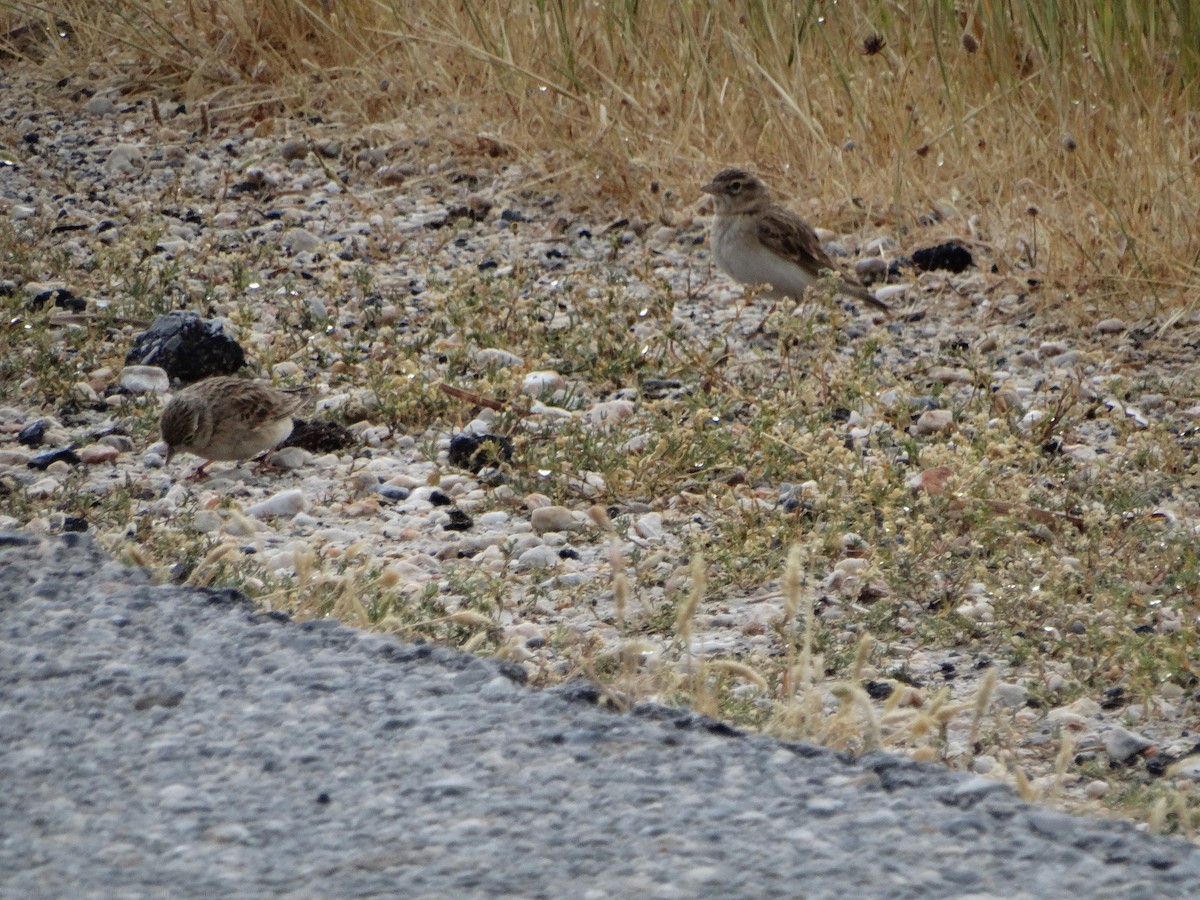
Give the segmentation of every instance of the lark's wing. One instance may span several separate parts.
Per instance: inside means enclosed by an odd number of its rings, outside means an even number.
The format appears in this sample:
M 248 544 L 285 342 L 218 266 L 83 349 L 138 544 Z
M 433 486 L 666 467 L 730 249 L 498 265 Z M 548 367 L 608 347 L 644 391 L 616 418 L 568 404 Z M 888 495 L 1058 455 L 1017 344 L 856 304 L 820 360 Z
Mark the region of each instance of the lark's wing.
M 826 253 L 812 227 L 797 215 L 781 207 L 771 206 L 758 219 L 758 236 L 763 245 L 780 256 L 790 260 L 817 279 L 828 269 L 841 278 L 843 291 L 883 311 L 891 312 L 891 307 L 875 298 L 866 288 L 845 278 L 840 269 Z
M 237 400 L 247 419 L 254 421 L 271 421 L 281 419 L 291 415 L 303 405 L 307 398 L 307 390 L 302 388 L 278 389 L 270 386 L 254 383 L 250 383 L 245 391 Z

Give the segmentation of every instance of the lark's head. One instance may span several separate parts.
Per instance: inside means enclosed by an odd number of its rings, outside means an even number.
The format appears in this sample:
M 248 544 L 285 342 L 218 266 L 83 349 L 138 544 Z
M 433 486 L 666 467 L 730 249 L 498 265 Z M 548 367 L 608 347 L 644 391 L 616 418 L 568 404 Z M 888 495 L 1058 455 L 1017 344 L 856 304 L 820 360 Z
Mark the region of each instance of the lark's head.
M 163 411 L 160 421 L 160 431 L 162 440 L 168 444 L 166 462 L 170 462 L 175 453 L 185 449 L 195 437 L 200 427 L 200 420 L 203 410 L 187 396 L 176 395 L 167 405 Z
M 717 214 L 732 215 L 754 213 L 766 208 L 770 202 L 769 190 L 763 182 L 750 172 L 736 168 L 728 168 L 721 171 L 708 183 L 702 186 L 701 190 L 713 196 Z

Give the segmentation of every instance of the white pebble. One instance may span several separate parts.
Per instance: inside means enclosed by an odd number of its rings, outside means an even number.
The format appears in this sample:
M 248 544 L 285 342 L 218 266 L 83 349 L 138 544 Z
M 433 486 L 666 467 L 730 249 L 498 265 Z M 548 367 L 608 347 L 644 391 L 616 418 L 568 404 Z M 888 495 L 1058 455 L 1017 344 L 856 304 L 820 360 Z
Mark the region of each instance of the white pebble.
M 165 370 L 156 366 L 125 366 L 118 379 L 118 385 L 125 390 L 132 394 L 150 394 L 161 395 L 167 393 L 170 388 L 169 376 Z
M 144 167 L 144 159 L 139 148 L 130 144 L 118 144 L 110 153 L 105 165 L 105 169 L 110 175 L 117 174 L 130 176 L 135 175 Z
M 537 546 L 529 549 L 520 554 L 516 562 L 516 567 L 518 571 L 542 568 L 552 568 L 560 565 L 561 559 L 553 548 L 546 546 Z
M 1027 690 L 1023 685 L 1001 682 L 996 684 L 993 693 L 994 699 L 1003 706 L 1014 708 L 1025 705 L 1028 694 Z
M 640 517 L 635 524 L 635 531 L 641 537 L 647 540 L 662 540 L 665 536 L 662 514 L 655 512 L 651 512 Z
M 314 252 L 320 247 L 322 242 L 320 237 L 302 228 L 292 228 L 285 233 L 281 242 L 284 249 L 291 254 L 296 254 L 304 252 Z
M 924 411 L 917 420 L 916 429 L 918 435 L 931 435 L 949 431 L 953 425 L 953 415 L 951 411 L 942 409 Z
M 1102 798 L 1108 794 L 1110 790 L 1110 783 L 1098 779 L 1089 782 L 1084 788 L 1084 794 L 1090 799 L 1098 799 Z
M 525 362 L 524 358 L 514 353 L 496 348 L 484 348 L 475 352 L 474 357 L 475 364 L 484 369 L 497 368 L 518 368 L 524 366 Z
M 312 461 L 312 453 L 298 446 L 289 446 L 273 452 L 268 459 L 268 464 L 273 468 L 284 470 L 294 470 L 302 467 Z
M 550 371 L 535 371 L 527 374 L 523 380 L 521 390 L 523 394 L 534 397 L 539 397 L 559 391 L 565 390 L 567 386 L 564 378 L 556 372 Z
M 584 528 L 584 524 L 577 520 L 573 512 L 565 507 L 559 506 L 545 506 L 533 510 L 530 520 L 534 530 L 539 533 L 551 532 L 572 531 Z
M 633 403 L 627 400 L 611 400 L 593 404 L 588 410 L 587 415 L 592 424 L 598 427 L 612 425 L 633 415 L 635 407 Z
M 298 489 L 289 489 L 278 493 L 246 509 L 246 513 L 257 518 L 290 517 L 309 509 L 309 504 L 304 492 Z

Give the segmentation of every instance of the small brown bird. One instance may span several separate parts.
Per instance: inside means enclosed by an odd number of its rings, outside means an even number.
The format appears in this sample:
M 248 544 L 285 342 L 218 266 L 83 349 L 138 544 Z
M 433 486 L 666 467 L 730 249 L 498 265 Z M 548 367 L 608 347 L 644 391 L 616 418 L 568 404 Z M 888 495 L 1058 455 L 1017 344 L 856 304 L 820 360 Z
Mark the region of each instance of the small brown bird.
M 710 237 L 713 256 L 719 268 L 735 280 L 745 284 L 765 283 L 770 285 L 774 299 L 786 296 L 800 300 L 808 288 L 816 285 L 828 270 L 841 278 L 840 292 L 863 301 L 882 311 L 891 312 L 891 308 L 860 285 L 845 278 L 823 248 L 814 230 L 799 216 L 772 203 L 768 187 L 752 173 L 736 168 L 727 168 L 718 173 L 702 190 L 713 196 L 716 211 Z
M 177 392 L 164 408 L 160 422 L 161 437 L 168 444 L 167 463 L 178 452 L 188 452 L 205 460 L 190 476 L 197 479 L 205 476 L 207 467 L 214 461 L 247 460 L 271 449 L 289 436 L 293 427 L 292 415 L 306 400 L 303 389 L 280 390 L 264 382 L 220 375 L 195 383 Z

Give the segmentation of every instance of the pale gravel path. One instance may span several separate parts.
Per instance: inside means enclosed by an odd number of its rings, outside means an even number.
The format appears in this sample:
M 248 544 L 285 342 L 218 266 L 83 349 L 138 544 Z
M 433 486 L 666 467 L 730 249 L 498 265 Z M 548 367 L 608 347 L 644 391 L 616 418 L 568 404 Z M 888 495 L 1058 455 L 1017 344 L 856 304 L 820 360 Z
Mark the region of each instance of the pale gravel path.
M 877 753 L 852 762 L 815 747 L 731 734 L 708 720 L 651 705 L 624 716 L 595 707 L 590 690 L 578 686 L 540 693 L 515 685 L 503 666 L 432 646 L 407 645 L 324 621 L 297 624 L 259 612 L 231 592 L 153 586 L 144 572 L 118 566 L 79 534 L 50 538 L 5 532 L 0 543 L 0 897 L 498 897 L 856 896 L 861 897 L 1184 897 L 1200 895 L 1200 850 L 1179 841 L 1151 838 L 1125 823 L 1074 818 L 1023 804 L 1004 786 Z

